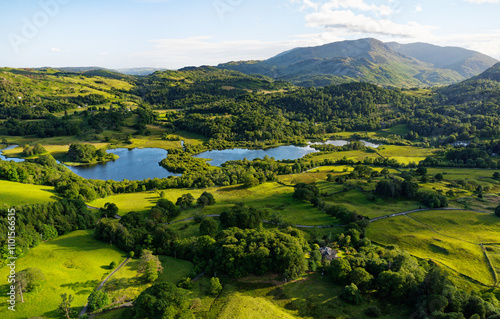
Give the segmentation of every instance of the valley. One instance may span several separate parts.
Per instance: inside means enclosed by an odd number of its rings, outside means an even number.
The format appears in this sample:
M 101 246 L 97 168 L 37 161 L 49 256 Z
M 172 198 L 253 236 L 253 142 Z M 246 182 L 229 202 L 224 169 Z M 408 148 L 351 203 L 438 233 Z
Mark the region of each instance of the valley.
M 500 268 L 500 170 L 499 67 L 493 61 L 469 52 L 465 59 L 480 61 L 473 75 L 458 67 L 452 70 L 455 77 L 442 83 L 451 85 L 424 89 L 397 88 L 384 81 L 374 84 L 354 82 L 314 87 L 300 86 L 266 74 L 250 75 L 219 67 L 192 67 L 137 76 L 106 70 L 0 69 L 0 166 L 1 234 L 7 234 L 11 225 L 7 218 L 10 209 L 15 209 L 17 271 L 25 286 L 16 294 L 17 312 L 10 313 L 5 300 L 0 301 L 0 318 L 161 318 L 427 318 L 494 318 L 500 314 L 498 279 Z M 7 277 L 8 236 L 2 235 L 0 276 Z M 407 78 L 408 87 L 438 84 Z M 371 45 L 394 47 L 398 45 L 370 41 Z M 10 287 L 2 281 L 0 291 L 6 295 Z M 109 274 L 113 274 L 100 290 L 98 286 Z M 434 65 L 444 68 L 443 61 L 433 61 Z M 87 313 L 79 315 L 89 302 Z M 409 52 L 412 47 L 397 48 Z M 273 59 L 284 60 L 285 54 Z

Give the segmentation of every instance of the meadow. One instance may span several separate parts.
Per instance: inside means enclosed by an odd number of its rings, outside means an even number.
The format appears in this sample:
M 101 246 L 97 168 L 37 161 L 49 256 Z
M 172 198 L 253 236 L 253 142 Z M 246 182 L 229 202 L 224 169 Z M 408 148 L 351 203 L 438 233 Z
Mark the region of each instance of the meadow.
M 223 187 L 217 187 L 202 189 L 169 189 L 164 191 L 166 198 L 174 202 L 184 194 L 190 193 L 196 199 L 205 191 L 213 194 L 216 201 L 216 205 L 208 206 L 201 208 L 193 208 L 182 211 L 180 215 L 174 221 L 191 217 L 200 212 L 205 215 L 219 214 L 233 205 L 237 203 L 245 203 L 261 209 L 267 209 L 271 212 L 275 212 L 281 215 L 284 221 L 294 224 L 315 226 L 320 225 L 327 225 L 334 224 L 336 220 L 325 214 L 310 204 L 293 199 L 294 188 L 276 183 L 265 183 L 254 187 L 246 188 L 240 185 Z M 155 205 L 159 198 L 157 194 L 151 191 L 138 193 L 113 195 L 103 199 L 99 199 L 88 204 L 94 207 L 102 207 L 108 202 L 114 203 L 118 206 L 120 215 L 124 215 L 132 211 L 146 212 Z
M 480 213 L 468 211 L 446 211 L 438 210 L 413 213 L 403 216 L 373 222 L 368 229 L 368 237 L 378 243 L 386 245 L 396 245 L 417 257 L 425 259 L 430 259 L 454 271 L 456 275 L 476 281 L 484 286 L 495 286 L 495 276 L 491 271 L 480 244 L 495 242 L 500 238 L 500 230 L 498 226 L 498 218 L 491 214 Z
M 132 259 L 118 271 L 113 276 L 106 284 L 104 288 L 113 304 L 120 304 L 126 301 L 133 300 L 144 290 L 153 284 L 144 281 L 137 272 L 140 260 Z M 194 267 L 191 262 L 166 256 L 159 256 L 164 271 L 159 276 L 155 283 L 164 282 L 171 282 L 176 284 L 184 278 L 189 276 Z
M 29 292 L 24 294 L 25 303 L 17 302 L 16 312 L 7 314 L 6 303 L 2 300 L 0 307 L 0 317 L 13 319 L 37 317 L 52 318 L 60 318 L 57 308 L 61 301 L 60 294 L 65 293 L 73 295 L 74 299 L 72 305 L 75 310 L 80 311 L 85 304 L 89 295 L 110 272 L 109 265 L 113 260 L 119 265 L 125 258 L 124 253 L 108 243 L 99 242 L 93 238 L 93 230 L 77 231 L 50 241 L 45 242 L 30 250 L 25 256 L 17 261 L 16 270 L 20 271 L 27 268 L 39 268 L 44 275 L 45 279 L 38 291 Z M 0 277 L 5 278 L 9 270 L 6 266 L 0 270 Z M 8 286 L 4 284 L 0 288 L 0 293 L 6 296 Z
M 55 201 L 57 199 L 57 195 L 53 187 L 18 183 L 2 180 L 0 180 L 0 189 L 2 190 L 0 193 L 0 205 L 5 206 L 30 205 L 32 204 Z

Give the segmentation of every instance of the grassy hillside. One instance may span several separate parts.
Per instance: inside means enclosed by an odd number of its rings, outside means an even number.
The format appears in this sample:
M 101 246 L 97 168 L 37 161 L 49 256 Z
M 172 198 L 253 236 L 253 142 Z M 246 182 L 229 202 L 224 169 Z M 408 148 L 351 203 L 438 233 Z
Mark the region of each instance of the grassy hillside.
M 30 250 L 26 256 L 16 262 L 18 271 L 31 267 L 40 269 L 46 278 L 39 291 L 24 294 L 25 304 L 17 303 L 16 313 L 8 312 L 5 301 L 1 301 L 0 318 L 26 318 L 43 316 L 45 318 L 60 318 L 57 308 L 61 301 L 60 294 L 65 293 L 74 295 L 73 307 L 79 312 L 86 302 L 89 295 L 110 272 L 109 265 L 112 261 L 120 263 L 124 260 L 123 253 L 109 244 L 98 241 L 93 238 L 93 231 L 77 231 L 72 233 L 44 243 Z M 0 277 L 5 278 L 9 270 L 5 267 L 0 270 Z M 7 286 L 3 282 L 0 290 L 3 296 L 7 293 Z
M 500 237 L 499 219 L 491 214 L 478 213 L 467 211 L 426 211 L 374 222 L 370 225 L 367 236 L 377 242 L 386 245 L 397 245 L 401 248 L 420 258 L 431 259 L 453 271 L 459 276 L 471 278 L 486 286 L 495 286 L 495 276 L 492 272 L 480 244 L 498 241 Z
M 53 201 L 57 198 L 56 192 L 55 192 L 53 187 L 47 186 L 43 186 L 17 183 L 8 181 L 0 180 L 0 189 L 2 190 L 0 194 L 0 204 L 3 206 L 8 206 L 27 205 Z

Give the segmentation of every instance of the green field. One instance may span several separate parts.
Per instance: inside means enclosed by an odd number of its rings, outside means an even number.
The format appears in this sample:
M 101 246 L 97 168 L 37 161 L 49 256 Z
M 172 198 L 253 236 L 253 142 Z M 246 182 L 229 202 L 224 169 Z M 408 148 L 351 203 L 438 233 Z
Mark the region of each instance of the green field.
M 390 319 L 408 318 L 410 314 L 404 307 L 397 307 L 387 304 L 381 304 L 366 297 L 364 303 L 358 306 L 348 304 L 338 298 L 342 287 L 334 285 L 319 273 L 305 275 L 294 282 L 284 283 L 274 275 L 266 275 L 262 277 L 249 277 L 226 284 L 222 294 L 212 307 L 209 318 L 257 318 L 338 318 L 369 318 L 364 312 L 369 306 L 377 306 L 383 309 L 383 314 L 380 318 Z
M 171 189 L 165 190 L 166 198 L 174 202 L 184 194 L 191 193 L 196 199 L 205 191 L 212 193 L 217 201 L 215 205 L 202 208 L 194 208 L 183 211 L 174 221 L 192 217 L 198 212 L 202 211 L 204 215 L 219 214 L 233 205 L 237 203 L 246 203 L 257 208 L 267 209 L 271 211 L 280 213 L 285 221 L 293 224 L 308 225 L 330 225 L 336 221 L 310 204 L 293 199 L 294 188 L 274 183 L 265 183 L 248 189 L 239 185 L 237 186 L 218 187 L 203 189 Z M 116 204 L 120 210 L 118 213 L 123 215 L 133 211 L 147 212 L 157 202 L 159 198 L 153 191 L 130 194 L 120 194 L 97 200 L 89 203 L 90 206 L 97 207 L 103 207 L 106 202 L 111 202 Z
M 139 263 L 139 260 L 135 259 L 130 261 L 119 270 L 108 282 L 104 287 L 105 291 L 109 294 L 112 303 L 119 304 L 136 298 L 140 293 L 152 284 L 143 281 L 138 275 L 137 271 Z M 159 256 L 161 262 L 164 270 L 155 282 L 171 282 L 176 284 L 185 277 L 187 277 L 192 271 L 194 266 L 191 262 L 164 256 Z
M 426 158 L 435 154 L 435 150 L 428 148 L 422 148 L 409 146 L 387 145 L 383 145 L 377 149 L 378 153 L 386 158 L 394 159 L 398 161 L 399 163 L 408 164 L 412 162 L 417 164 L 422 161 Z
M 401 248 L 420 258 L 431 259 L 458 273 L 469 277 L 487 286 L 491 286 L 495 284 L 494 276 L 491 271 L 479 243 L 497 242 L 500 237 L 499 219 L 491 214 L 478 213 L 467 211 L 425 211 L 378 221 L 372 223 L 368 229 L 368 237 L 376 242 L 387 245 L 397 245 Z
M 2 190 L 0 193 L 0 203 L 2 206 L 6 206 L 29 205 L 39 203 L 55 201 L 57 197 L 57 195 L 53 187 L 18 183 L 2 180 L 0 180 L 0 189 Z
M 93 238 L 93 231 L 77 231 L 50 241 L 43 243 L 29 251 L 26 256 L 17 261 L 17 271 L 32 267 L 41 269 L 46 279 L 38 292 L 31 292 L 24 295 L 25 303 L 17 303 L 15 314 L 7 311 L 6 303 L 2 300 L 0 307 L 0 318 L 28 318 L 32 317 L 61 318 L 56 309 L 61 301 L 60 294 L 65 293 L 74 295 L 73 307 L 79 312 L 86 302 L 89 295 L 110 272 L 109 265 L 112 261 L 121 263 L 124 259 L 123 253 L 110 244 L 98 241 Z M 0 270 L 0 277 L 5 278 L 9 270 L 5 267 Z M 7 285 L 1 285 L 0 293 L 5 296 Z

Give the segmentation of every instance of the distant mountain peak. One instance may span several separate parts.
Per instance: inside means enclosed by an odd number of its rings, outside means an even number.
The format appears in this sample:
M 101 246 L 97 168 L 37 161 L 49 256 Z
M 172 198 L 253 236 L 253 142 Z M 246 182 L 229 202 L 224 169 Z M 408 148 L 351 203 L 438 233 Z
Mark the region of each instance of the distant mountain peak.
M 456 47 L 442 47 L 425 43 L 400 44 L 394 42 L 388 43 L 372 38 L 364 38 L 356 40 L 348 40 L 326 44 L 314 47 L 305 47 L 297 48 L 283 52 L 265 61 L 244 61 L 219 64 L 219 68 L 236 70 L 248 74 L 260 74 L 306 86 L 320 86 L 352 81 L 362 81 L 387 86 L 401 86 L 405 87 L 445 85 L 456 83 L 477 75 L 489 68 L 498 61 L 481 53 Z

